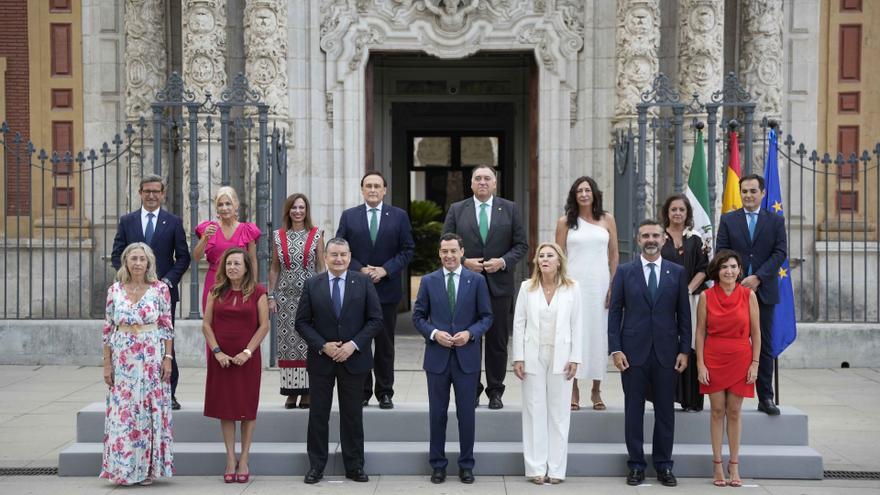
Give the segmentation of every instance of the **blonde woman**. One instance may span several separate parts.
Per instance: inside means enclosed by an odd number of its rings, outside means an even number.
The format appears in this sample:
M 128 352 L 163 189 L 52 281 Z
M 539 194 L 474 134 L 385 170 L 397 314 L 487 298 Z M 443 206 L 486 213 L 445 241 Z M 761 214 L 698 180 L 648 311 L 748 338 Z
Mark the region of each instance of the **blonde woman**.
M 120 485 L 150 485 L 155 478 L 173 476 L 171 398 L 170 386 L 173 330 L 169 287 L 157 279 L 155 255 L 145 243 L 137 242 L 128 245 L 123 252 L 116 282 L 108 289 L 105 324 L 103 330 L 103 377 L 109 388 L 106 404 L 104 450 L 100 476 Z
M 217 190 L 214 202 L 218 219 L 203 222 L 197 226 L 196 231 L 199 241 L 193 251 L 193 259 L 200 260 L 204 254 L 210 266 L 205 277 L 202 300 L 202 309 L 204 313 L 209 291 L 214 284 L 219 261 L 225 251 L 235 247 L 245 249 L 251 259 L 251 263 L 255 270 L 257 265 L 256 250 L 256 242 L 261 234 L 259 227 L 252 223 L 238 221 L 239 215 L 239 201 L 237 193 L 232 187 L 224 186 Z
M 530 279 L 522 283 L 516 303 L 514 321 L 513 344 L 514 374 L 522 381 L 523 413 L 523 445 L 526 476 L 535 484 L 557 484 L 564 480 L 566 471 L 568 435 L 571 410 L 568 401 L 571 382 L 582 360 L 583 346 L 583 329 L 581 311 L 581 296 L 578 283 L 567 276 L 566 259 L 561 247 L 555 243 L 545 242 L 538 246 L 533 262 L 534 269 Z

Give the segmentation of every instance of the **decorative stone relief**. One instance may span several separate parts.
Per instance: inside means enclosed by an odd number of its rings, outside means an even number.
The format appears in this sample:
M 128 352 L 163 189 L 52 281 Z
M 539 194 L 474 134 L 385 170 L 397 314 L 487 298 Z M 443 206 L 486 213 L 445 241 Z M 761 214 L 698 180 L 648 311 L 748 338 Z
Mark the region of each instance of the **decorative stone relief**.
M 470 13 L 477 9 L 481 0 L 469 0 L 469 4 L 462 6 L 462 0 L 424 0 L 424 7 L 436 16 L 439 28 L 448 32 L 457 32 L 464 28 Z
M 216 97 L 226 85 L 226 2 L 222 0 L 185 0 L 182 5 L 182 26 L 183 76 L 188 88 L 195 92 L 197 99 L 203 99 L 207 92 Z
M 251 86 L 259 92 L 264 102 L 268 104 L 270 117 L 277 117 L 285 121 L 288 115 L 287 36 L 287 2 L 283 0 L 247 0 L 244 12 L 244 34 L 245 72 Z
M 679 12 L 688 13 L 679 17 L 679 82 L 680 92 L 685 98 L 697 92 L 702 102 L 709 101 L 711 94 L 723 85 L 723 56 L 724 20 L 723 3 L 712 0 L 679 0 Z
M 126 121 L 134 121 L 141 117 L 150 118 L 152 114 L 151 106 L 156 94 L 164 85 L 167 64 L 164 29 L 164 2 L 160 0 L 127 0 L 125 4 L 124 18 L 125 40 L 125 71 L 126 75 L 125 106 Z
M 328 124 L 331 129 L 334 125 L 334 107 L 333 109 L 334 97 L 333 92 L 327 91 L 325 94 L 325 111 Z
M 740 78 L 744 86 L 755 98 L 757 105 L 755 116 L 758 120 L 765 115 L 771 118 L 779 118 L 782 114 L 783 62 L 783 0 L 747 0 L 743 8 L 743 31 L 741 57 L 739 62 Z
M 615 120 L 618 124 L 636 117 L 636 106 L 640 101 L 641 94 L 650 88 L 653 77 L 659 71 L 658 54 L 660 35 L 659 0 L 619 0 L 617 14 L 617 40 L 616 49 L 617 67 L 616 92 L 618 101 L 615 110 Z

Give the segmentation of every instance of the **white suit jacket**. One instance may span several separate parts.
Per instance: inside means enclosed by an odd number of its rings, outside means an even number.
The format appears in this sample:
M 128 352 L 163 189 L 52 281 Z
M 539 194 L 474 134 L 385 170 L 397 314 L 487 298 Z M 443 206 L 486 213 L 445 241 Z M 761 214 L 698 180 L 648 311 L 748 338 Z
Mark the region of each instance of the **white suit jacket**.
M 582 363 L 583 341 L 583 328 L 580 302 L 581 298 L 579 285 L 575 281 L 572 286 L 560 286 L 555 294 L 557 311 L 553 359 L 551 369 L 552 374 L 563 374 L 567 362 Z M 524 361 L 524 371 L 532 374 L 538 365 L 540 340 L 538 311 L 547 304 L 541 289 L 529 290 L 530 280 L 525 280 L 521 285 L 515 308 L 513 339 L 513 361 Z

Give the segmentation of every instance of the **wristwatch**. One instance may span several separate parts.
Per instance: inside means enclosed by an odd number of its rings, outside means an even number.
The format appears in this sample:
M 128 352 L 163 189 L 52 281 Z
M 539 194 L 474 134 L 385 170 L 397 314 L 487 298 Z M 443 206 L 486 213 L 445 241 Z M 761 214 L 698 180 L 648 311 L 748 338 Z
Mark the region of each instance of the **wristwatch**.
M 222 352 L 220 347 L 218 346 L 217 346 L 212 349 L 212 353 L 216 354 Z

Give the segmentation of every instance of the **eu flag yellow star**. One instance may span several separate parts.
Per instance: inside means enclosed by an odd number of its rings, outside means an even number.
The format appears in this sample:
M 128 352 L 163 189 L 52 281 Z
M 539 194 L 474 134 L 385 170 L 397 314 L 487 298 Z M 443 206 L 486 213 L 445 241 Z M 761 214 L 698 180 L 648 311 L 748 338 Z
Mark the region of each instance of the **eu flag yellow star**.
M 781 280 L 787 277 L 787 271 L 786 269 L 781 267 L 779 270 L 778 274 Z
M 772 207 L 776 213 L 778 213 L 783 209 L 781 204 L 779 201 L 775 201 Z

